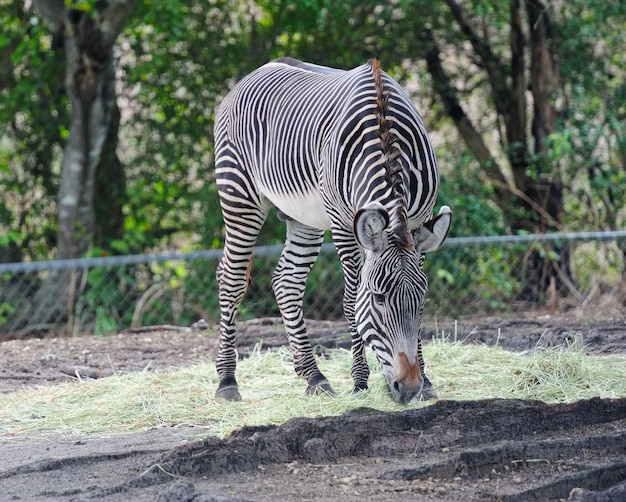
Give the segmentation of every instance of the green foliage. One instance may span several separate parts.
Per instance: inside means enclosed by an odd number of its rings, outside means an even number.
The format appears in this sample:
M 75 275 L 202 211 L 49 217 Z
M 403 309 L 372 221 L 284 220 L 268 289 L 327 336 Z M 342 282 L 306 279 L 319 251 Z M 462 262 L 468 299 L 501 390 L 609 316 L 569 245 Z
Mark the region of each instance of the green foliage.
M 132 49 L 122 66 L 127 75 L 125 81 L 127 92 L 138 112 L 132 114 L 124 127 L 126 139 L 132 146 L 132 153 L 125 164 L 129 177 L 126 231 L 130 251 L 136 252 L 169 244 L 170 235 L 183 233 L 191 240 L 200 229 L 203 246 L 215 247 L 222 244 L 221 217 L 210 167 L 212 160 L 212 123 L 216 107 L 236 76 L 245 74 L 258 64 L 258 60 L 252 60 L 252 20 L 240 1 L 234 0 L 219 0 L 212 2 L 145 2 L 126 31 L 126 40 Z
M 64 3 L 67 8 L 75 10 L 79 10 L 87 13 L 91 13 L 95 11 L 98 0 L 65 0 Z
M 179 261 L 166 261 L 168 262 L 112 267 L 96 267 L 88 270 L 85 284 L 75 308 L 77 317 L 74 328 L 78 332 L 92 332 L 96 335 L 111 334 L 129 326 L 167 324 L 190 325 L 205 314 L 203 309 L 210 312 L 209 319 L 216 319 L 219 312 L 218 303 L 205 302 L 207 288 L 216 288 L 214 268 L 209 275 L 205 275 L 207 263 Z
M 8 302 L 3 302 L 1 303 L 0 304 L 0 326 L 5 323 L 10 315 L 12 314 L 14 309 L 12 304 Z
M 597 292 L 603 289 L 617 286 L 621 283 L 624 271 L 624 260 L 619 258 L 623 253 L 616 243 L 609 242 L 605 243 L 582 243 L 573 249 L 571 262 L 572 266 L 572 274 L 578 287 L 583 291 Z
M 491 246 L 459 248 L 448 248 L 444 245 L 441 249 L 426 256 L 424 270 L 429 279 L 429 288 L 424 315 L 430 318 L 440 316 L 457 318 L 470 315 L 480 315 L 492 312 L 510 312 L 519 288 L 516 266 L 518 257 L 523 255 L 526 249 L 524 245 Z
M 78 332 L 91 331 L 96 335 L 113 333 L 130 324 L 131 317 L 125 312 L 135 281 L 131 270 L 120 267 L 112 268 L 98 267 L 87 271 L 86 287 L 81 293 L 75 308 L 78 326 L 75 328 Z
M 123 230 L 118 234 L 100 236 L 101 254 L 130 254 L 168 249 L 220 248 L 223 244 L 223 224 L 212 170 L 213 154 L 212 124 L 219 102 L 237 80 L 271 58 L 288 55 L 326 65 L 350 68 L 374 56 L 409 88 L 425 118 L 443 170 L 439 204 L 448 204 L 454 211 L 452 236 L 508 233 L 511 220 L 522 220 L 530 214 L 527 206 L 499 207 L 495 186 L 457 135 L 454 123 L 434 96 L 432 79 L 424 68 L 429 49 L 422 34 L 428 29 L 441 46 L 443 61 L 467 112 L 495 158 L 506 167 L 512 145 L 506 145 L 494 106 L 494 95 L 476 55 L 445 3 L 408 0 L 392 2 L 309 0 L 260 0 L 253 4 L 239 0 L 184 1 L 158 2 L 143 0 L 120 38 L 116 54 L 121 119 L 119 153 L 126 177 Z M 559 85 L 554 100 L 559 116 L 541 158 L 534 158 L 527 178 L 534 183 L 553 177 L 562 181 L 565 203 L 562 225 L 570 230 L 622 228 L 626 219 L 626 72 L 623 63 L 626 40 L 626 8 L 623 2 L 575 1 L 545 4 L 553 31 L 552 49 L 559 64 Z M 56 243 L 56 204 L 63 147 L 68 138 L 68 100 L 64 90 L 64 56 L 62 40 L 53 39 L 39 17 L 16 0 L 6 0 L 0 13 L 0 191 L 5 195 L 0 200 L 0 261 L 34 260 L 53 257 Z M 194 263 L 185 267 L 137 268 L 118 273 L 105 289 L 81 299 L 89 322 L 100 332 L 131 323 L 134 307 L 152 283 L 163 284 L 165 293 L 145 301 L 145 323 L 163 319 L 158 312 L 188 323 L 205 310 L 215 318 L 218 310 L 217 297 L 205 304 L 186 287 L 194 281 L 214 287 L 215 267 Z M 456 255 L 434 254 L 425 261 L 432 281 L 432 301 L 445 306 L 447 286 L 467 286 L 466 301 L 492 305 L 505 302 L 517 290 L 514 250 L 479 253 L 471 249 Z M 482 32 L 506 71 L 510 50 L 510 13 L 496 0 L 469 0 L 462 5 Z M 268 277 L 255 277 L 251 286 L 251 303 L 242 305 L 242 316 L 277 313 Z M 341 271 L 337 261 L 323 256 L 311 274 L 305 304 L 324 294 L 329 276 Z M 282 243 L 285 225 L 271 214 L 259 238 L 259 244 Z M 66 1 L 68 7 L 94 12 L 96 1 Z M 104 283 L 108 272 L 91 270 L 87 281 Z M 340 291 L 331 291 L 328 313 L 340 304 Z M 0 304 L 0 320 L 12 306 Z M 116 307 L 125 300 L 130 307 Z M 265 297 L 257 305 L 255 295 Z
M 257 3 L 265 12 L 259 23 L 261 31 L 272 44 L 271 58 L 289 55 L 324 65 L 346 68 L 357 66 L 374 57 L 382 61 L 385 69 L 400 68 L 407 57 L 413 60 L 420 51 L 420 32 L 440 14 L 440 6 L 430 3 L 426 6 L 424 2 L 417 0 L 404 0 L 400 2 L 377 2 L 353 0 L 338 2 L 323 0 L 294 1 L 290 0 L 264 0 Z
M 450 235 L 455 236 L 490 235 L 500 235 L 506 231 L 506 221 L 501 209 L 494 203 L 491 185 L 481 180 L 480 167 L 477 162 L 465 153 L 455 160 L 456 164 L 454 170 L 447 169 L 443 175 L 438 201 L 440 205 L 447 205 L 452 208 L 453 217 Z M 440 163 L 444 166 L 450 165 L 444 151 L 444 156 L 440 156 Z
M 621 2 L 608 4 L 604 2 L 592 1 L 588 2 L 569 2 L 559 7 L 559 23 L 555 25 L 555 37 L 558 43 L 563 86 L 567 91 L 567 113 L 563 114 L 557 133 L 551 138 L 554 161 L 560 164 L 566 184 L 574 187 L 572 197 L 568 199 L 567 223 L 576 228 L 622 229 L 626 216 L 622 210 L 626 203 L 626 195 L 624 167 L 626 160 L 626 78 L 623 62 L 623 51 L 626 41 L 626 6 Z
M 5 194 L 0 201 L 0 235 L 10 235 L 9 239 L 0 244 L 0 261 L 19 261 L 24 258 L 37 259 L 50 257 L 50 237 L 55 231 L 55 205 L 51 200 L 59 192 L 56 177 L 60 150 L 61 132 L 67 125 L 66 112 L 67 100 L 62 92 L 64 63 L 63 54 L 52 46 L 53 42 L 41 20 L 23 9 L 23 2 L 11 1 L 0 12 L 0 23 L 3 27 L 0 39 L 0 61 L 4 62 L 0 73 L 0 191 Z

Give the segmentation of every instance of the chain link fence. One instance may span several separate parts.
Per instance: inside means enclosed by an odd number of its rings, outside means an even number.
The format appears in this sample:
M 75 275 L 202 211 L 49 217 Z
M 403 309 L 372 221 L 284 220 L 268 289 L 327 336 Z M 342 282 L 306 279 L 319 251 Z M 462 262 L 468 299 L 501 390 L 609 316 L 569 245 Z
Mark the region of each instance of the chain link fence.
M 221 255 L 219 249 L 198 252 L 63 260 L 28 263 L 0 264 L 0 339 L 17 337 L 113 333 L 126 328 L 153 325 L 189 326 L 202 317 L 210 323 L 218 321 L 219 307 L 215 271 Z M 427 319 L 459 319 L 470 316 L 511 316 L 539 310 L 560 314 L 586 308 L 591 316 L 606 312 L 620 316 L 626 302 L 625 262 L 626 250 L 626 231 L 535 235 L 449 238 L 441 249 L 427 256 L 424 268 L 430 283 L 424 314 Z M 305 298 L 305 316 L 312 319 L 342 320 L 343 275 L 333 244 L 326 244 L 308 280 Z M 279 316 L 271 286 L 271 274 L 278 260 L 281 246 L 256 247 L 248 291 L 240 310 L 239 319 Z

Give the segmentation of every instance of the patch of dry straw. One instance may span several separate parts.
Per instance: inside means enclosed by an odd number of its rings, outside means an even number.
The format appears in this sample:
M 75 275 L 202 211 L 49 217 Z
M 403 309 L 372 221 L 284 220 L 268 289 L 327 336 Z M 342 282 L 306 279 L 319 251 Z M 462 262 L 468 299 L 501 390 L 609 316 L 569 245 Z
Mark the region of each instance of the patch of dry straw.
M 235 429 L 247 425 L 278 424 L 294 417 L 336 415 L 357 407 L 366 406 L 382 410 L 399 410 L 407 408 L 391 402 L 384 378 L 376 362 L 371 360 L 370 390 L 355 395 L 351 395 L 350 354 L 344 350 L 329 350 L 319 361 L 320 368 L 331 381 L 338 395 L 334 397 L 324 395 L 309 397 L 304 395 L 305 383 L 296 377 L 288 350 L 267 351 L 257 347 L 251 357 L 239 362 L 238 379 L 244 400 L 235 404 L 214 399 L 218 379 L 213 362 L 206 362 L 183 368 L 165 371 L 124 374 L 97 380 L 85 380 L 45 387 L 34 388 L 0 396 L 0 434 L 11 435 L 35 431 L 74 434 L 128 432 L 152 428 L 188 424 L 200 426 L 205 434 L 223 437 Z M 428 373 L 441 399 L 475 400 L 489 398 L 529 398 L 552 402 L 569 402 L 592 397 L 618 398 L 626 395 L 626 355 L 589 356 L 573 348 L 558 348 L 521 354 L 481 345 L 469 345 L 438 339 L 424 346 L 424 353 L 429 365 Z M 412 402 L 409 407 L 425 406 L 429 403 Z

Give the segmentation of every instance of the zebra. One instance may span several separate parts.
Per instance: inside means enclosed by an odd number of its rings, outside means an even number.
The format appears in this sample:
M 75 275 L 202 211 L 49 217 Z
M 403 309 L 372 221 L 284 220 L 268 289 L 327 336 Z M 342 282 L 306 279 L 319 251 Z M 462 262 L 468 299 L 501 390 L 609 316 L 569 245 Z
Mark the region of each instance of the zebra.
M 242 400 L 236 379 L 235 315 L 247 287 L 253 246 L 271 208 L 286 222 L 286 241 L 271 281 L 292 354 L 296 374 L 307 381 L 306 394 L 336 393 L 318 367 L 305 326 L 302 309 L 306 278 L 320 251 L 326 230 L 330 230 L 344 273 L 344 313 L 350 324 L 353 392 L 368 389 L 369 370 L 364 348 L 370 346 L 381 365 L 393 400 L 405 404 L 419 394 L 426 400 L 437 396 L 424 372 L 421 342 L 421 318 L 428 282 L 422 268 L 425 253 L 438 249 L 448 235 L 452 211 L 445 205 L 432 217 L 440 182 L 437 160 L 420 115 L 401 86 L 382 70 L 377 59 L 348 71 L 316 65 L 291 58 L 279 58 L 260 67 L 238 82 L 219 105 L 214 125 L 216 180 L 225 227 L 225 243 L 222 258 L 217 268 L 220 312 L 220 337 L 216 364 L 219 380 L 216 397 L 232 401 Z

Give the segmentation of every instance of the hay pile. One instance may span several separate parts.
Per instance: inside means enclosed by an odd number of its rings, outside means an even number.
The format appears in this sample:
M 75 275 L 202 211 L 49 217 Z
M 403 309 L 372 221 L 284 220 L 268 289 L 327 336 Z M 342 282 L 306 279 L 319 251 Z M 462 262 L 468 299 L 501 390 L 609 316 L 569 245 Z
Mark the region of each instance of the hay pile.
M 382 410 L 398 410 L 406 408 L 392 402 L 387 392 L 386 382 L 375 361 L 371 360 L 370 390 L 356 395 L 351 395 L 350 354 L 344 350 L 330 350 L 319 361 L 320 368 L 331 382 L 339 396 L 304 396 L 305 383 L 296 377 L 288 350 L 267 351 L 258 346 L 251 357 L 241 361 L 238 366 L 238 379 L 244 402 L 232 403 L 215 400 L 214 394 L 218 381 L 214 363 L 207 362 L 180 369 L 119 375 L 98 380 L 86 380 L 26 390 L 0 396 L 0 434 L 17 434 L 29 431 L 44 431 L 67 434 L 108 433 L 144 430 L 149 428 L 188 424 L 202 427 L 203 433 L 223 437 L 243 425 L 278 424 L 294 417 L 340 414 L 350 409 L 366 406 Z M 548 402 L 570 402 L 589 397 L 617 398 L 626 395 L 626 355 L 589 356 L 574 348 L 557 348 L 522 354 L 480 345 L 467 345 L 440 339 L 426 345 L 424 350 L 429 376 L 441 399 L 468 400 L 495 398 L 539 399 Z M 412 402 L 411 407 L 424 406 L 429 403 Z

